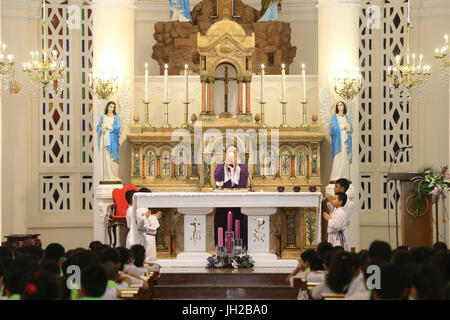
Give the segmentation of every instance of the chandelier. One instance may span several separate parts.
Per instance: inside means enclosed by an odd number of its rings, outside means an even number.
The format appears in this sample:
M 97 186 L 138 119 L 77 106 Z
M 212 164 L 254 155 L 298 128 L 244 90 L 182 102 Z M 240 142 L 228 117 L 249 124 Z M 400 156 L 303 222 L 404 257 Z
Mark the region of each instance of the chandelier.
M 419 59 L 417 61 L 415 52 L 411 54 L 410 45 L 410 33 L 412 29 L 412 26 L 410 22 L 410 1 L 408 1 L 408 21 L 406 29 L 407 33 L 406 40 L 406 54 L 403 58 L 398 55 L 395 58 L 395 66 L 387 68 L 387 78 L 393 88 L 397 89 L 399 88 L 408 91 L 415 86 L 418 86 L 428 81 L 431 73 L 431 69 L 429 65 L 423 65 L 423 55 L 419 55 Z
M 342 99 L 348 101 L 353 99 L 360 91 L 362 87 L 362 78 L 358 68 L 352 68 L 348 67 L 343 69 L 338 70 L 336 75 L 334 78 L 334 89 L 336 93 Z
M 89 85 L 93 92 L 96 97 L 101 100 L 109 100 L 113 94 L 118 92 L 118 88 L 119 86 L 118 81 L 119 77 L 117 73 L 113 70 L 109 71 L 103 70 L 97 73 L 89 73 Z
M 2 44 L 0 40 L 1 51 L 0 54 L 0 75 L 2 79 L 2 89 L 3 89 L 11 94 L 17 94 L 20 90 L 20 83 L 14 79 L 14 75 L 15 71 L 14 72 L 15 60 L 12 54 L 6 54 L 6 44 Z
M 43 2 L 43 18 L 42 22 L 43 38 L 43 49 L 39 52 L 31 52 L 31 62 L 23 63 L 23 71 L 26 78 L 30 80 L 35 86 L 33 87 L 42 87 L 43 90 L 48 91 L 53 95 L 60 95 L 63 89 L 65 65 L 62 59 L 59 63 L 58 52 L 54 49 L 49 56 L 49 52 L 47 38 L 47 28 L 48 26 L 45 20 L 46 13 L 45 8 L 45 0 Z
M 449 52 L 449 48 L 448 35 L 446 35 L 444 36 L 445 40 L 445 46 L 440 49 L 436 48 L 435 51 L 435 58 L 437 59 L 438 63 L 441 67 L 447 68 L 450 67 L 450 61 L 447 57 Z

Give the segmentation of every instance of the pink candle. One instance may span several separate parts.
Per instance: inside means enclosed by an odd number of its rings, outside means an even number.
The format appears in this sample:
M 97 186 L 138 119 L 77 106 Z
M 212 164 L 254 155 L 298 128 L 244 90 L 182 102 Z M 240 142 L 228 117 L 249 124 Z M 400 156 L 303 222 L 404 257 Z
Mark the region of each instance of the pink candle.
M 229 254 L 233 253 L 232 252 L 232 241 L 231 234 L 227 234 L 226 242 L 227 252 Z
M 240 220 L 235 220 L 235 239 L 240 239 Z
M 218 229 L 218 245 L 219 247 L 223 247 L 223 239 L 224 241 L 223 233 L 223 229 L 224 228 L 220 227 Z
M 230 210 L 229 213 L 227 215 L 227 231 L 230 232 L 232 231 L 232 214 Z

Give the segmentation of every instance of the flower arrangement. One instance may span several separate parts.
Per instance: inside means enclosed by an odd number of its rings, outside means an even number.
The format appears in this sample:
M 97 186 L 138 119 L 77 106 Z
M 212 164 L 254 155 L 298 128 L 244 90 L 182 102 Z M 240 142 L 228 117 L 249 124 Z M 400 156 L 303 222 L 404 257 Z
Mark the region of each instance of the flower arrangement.
M 420 176 L 412 179 L 414 183 L 413 190 L 415 193 L 414 201 L 416 209 L 411 215 L 413 216 L 413 221 L 422 214 L 422 210 L 424 202 L 426 197 L 431 194 L 434 201 L 439 202 L 439 197 L 446 198 L 446 194 L 449 190 L 450 186 L 450 175 L 448 172 L 448 166 L 444 166 L 441 170 L 430 168 L 424 169 Z
M 222 255 L 215 255 L 208 257 L 207 262 L 207 268 L 222 268 L 224 269 L 229 268 L 248 269 L 254 267 L 254 260 L 247 254 L 243 254 L 234 256 L 227 254 Z

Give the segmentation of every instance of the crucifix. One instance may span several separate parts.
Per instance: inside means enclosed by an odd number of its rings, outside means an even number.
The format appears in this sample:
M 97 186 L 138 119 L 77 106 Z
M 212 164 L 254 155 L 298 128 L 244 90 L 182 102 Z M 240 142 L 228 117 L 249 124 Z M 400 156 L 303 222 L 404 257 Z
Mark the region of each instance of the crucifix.
M 228 66 L 225 66 L 224 77 L 216 77 L 215 80 L 218 81 L 224 81 L 224 112 L 226 113 L 230 112 L 228 110 L 228 106 L 229 86 L 229 82 L 238 79 L 235 77 L 229 77 L 228 70 Z
M 199 224 L 201 223 L 197 222 L 196 218 L 195 218 L 193 223 L 190 223 L 194 228 L 192 235 L 193 236 L 189 239 L 194 241 L 194 246 L 196 246 L 198 241 L 200 240 L 200 230 L 197 230 L 197 226 L 201 225 Z

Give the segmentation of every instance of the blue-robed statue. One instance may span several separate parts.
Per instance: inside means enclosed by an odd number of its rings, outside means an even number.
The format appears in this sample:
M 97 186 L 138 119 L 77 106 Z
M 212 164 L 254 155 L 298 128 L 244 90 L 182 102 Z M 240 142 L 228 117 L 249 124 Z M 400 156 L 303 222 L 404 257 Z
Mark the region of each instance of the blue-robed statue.
M 332 139 L 332 159 L 333 159 L 331 176 L 330 177 L 330 181 L 335 181 L 338 179 L 343 178 L 350 179 L 350 164 L 352 160 L 352 137 L 353 129 L 347 115 L 347 109 L 345 104 L 341 101 L 336 104 L 335 111 L 331 120 L 330 135 Z
M 106 106 L 104 112 L 101 117 L 97 127 L 97 139 L 99 151 L 101 158 L 101 181 L 114 181 L 119 182 L 120 180 L 118 176 L 119 152 L 119 141 L 121 129 L 120 117 L 116 113 L 116 103 L 112 101 L 109 101 Z
M 279 14 L 279 9 L 281 9 L 280 0 L 263 0 L 261 6 L 261 17 L 259 21 L 257 22 L 259 22 L 280 21 Z
M 191 21 L 192 19 L 190 13 L 190 9 L 189 0 L 169 0 L 170 8 L 170 20 L 173 21 L 179 21 L 184 22 Z

